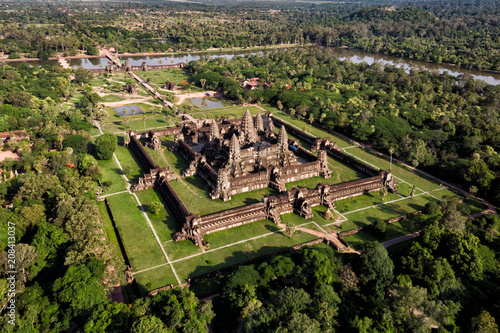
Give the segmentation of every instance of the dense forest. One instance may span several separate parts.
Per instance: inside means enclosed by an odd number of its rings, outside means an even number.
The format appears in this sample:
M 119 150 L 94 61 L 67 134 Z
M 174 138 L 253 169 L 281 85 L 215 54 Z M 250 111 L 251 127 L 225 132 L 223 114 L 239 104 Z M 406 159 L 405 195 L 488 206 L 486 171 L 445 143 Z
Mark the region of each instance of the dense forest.
M 500 87 L 485 84 L 463 75 L 458 78 L 448 75 L 416 70 L 406 73 L 404 69 L 391 66 L 382 67 L 377 63 L 370 65 L 337 60 L 328 48 L 322 49 L 315 48 L 275 52 L 229 60 L 221 58 L 190 63 L 188 67 L 192 74 L 193 83 L 199 84 L 201 79 L 205 79 L 205 87 L 218 90 L 228 97 L 243 102 L 259 102 L 270 103 L 290 114 L 330 130 L 336 130 L 356 139 L 370 144 L 388 153 L 392 152 L 398 157 L 414 166 L 423 168 L 446 180 L 460 184 L 500 203 L 500 117 L 499 113 Z M 247 77 L 259 77 L 272 83 L 269 89 L 243 90 L 238 82 Z
M 79 86 L 90 79 L 89 71 L 80 69 L 71 74 L 49 66 L 35 68 L 24 64 L 16 68 L 7 66 L 0 68 L 0 131 L 26 130 L 30 137 L 3 146 L 21 155 L 18 160 L 7 158 L 1 162 L 0 203 L 0 247 L 0 309 L 0 330 L 4 332 L 61 332 L 65 331 L 108 332 L 182 331 L 202 332 L 214 315 L 210 302 L 201 302 L 189 290 L 174 290 L 160 293 L 154 297 L 138 300 L 133 307 L 120 303 L 111 303 L 107 296 L 123 277 L 125 266 L 121 257 L 117 258 L 104 237 L 96 198 L 99 188 L 97 181 L 102 172 L 96 159 L 110 159 L 117 144 L 116 135 L 104 134 L 92 143 L 88 132 L 98 99 L 88 87 Z M 8 308 L 11 290 L 15 290 L 16 325 L 9 324 Z M 78 89 L 83 94 L 77 108 L 63 108 L 62 102 L 73 95 Z M 9 269 L 14 248 L 17 273 L 15 283 L 11 285 Z M 20 175 L 9 180 L 10 171 L 17 171 Z
M 294 43 L 312 43 L 320 45 L 347 46 L 373 52 L 426 61 L 451 63 L 460 66 L 485 70 L 500 70 L 499 20 L 500 14 L 497 0 L 475 2 L 462 1 L 458 7 L 454 1 L 424 2 L 401 2 L 392 6 L 386 2 L 369 2 L 306 4 L 281 3 L 231 6 L 223 5 L 143 3 L 75 4 L 64 10 L 57 6 L 41 5 L 27 7 L 25 4 L 13 5 L 0 12 L 0 18 L 4 23 L 0 28 L 0 32 L 4 38 L 0 40 L 0 49 L 14 59 L 24 52 L 27 56 L 46 58 L 58 52 L 68 55 L 76 55 L 80 50 L 89 54 L 98 54 L 97 44 L 113 47 L 120 52 L 158 52 L 200 50 L 215 48 L 266 46 Z M 16 8 L 18 20 L 12 20 L 12 8 Z
M 499 243 L 488 236 L 499 231 L 500 221 L 495 214 L 470 222 L 459 231 L 447 224 L 450 214 L 456 213 L 456 202 L 450 201 L 445 203 L 426 217 L 421 236 L 409 246 L 387 251 L 379 242 L 366 243 L 361 255 L 339 255 L 330 248 L 320 247 L 306 248 L 292 255 L 276 257 L 264 263 L 240 267 L 221 281 L 221 296 L 214 300 L 214 308 L 217 314 L 213 322 L 214 329 L 245 332 L 428 332 L 433 328 L 441 332 L 498 332 L 498 321 L 500 310 L 497 300 L 500 295 L 498 261 L 495 257 L 498 253 Z

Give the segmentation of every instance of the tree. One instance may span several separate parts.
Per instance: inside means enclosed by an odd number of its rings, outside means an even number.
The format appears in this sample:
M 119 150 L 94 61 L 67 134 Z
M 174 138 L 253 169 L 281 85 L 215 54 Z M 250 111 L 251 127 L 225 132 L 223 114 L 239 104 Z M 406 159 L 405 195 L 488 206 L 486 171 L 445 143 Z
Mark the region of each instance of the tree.
M 283 105 L 281 101 L 279 99 L 277 102 L 277 106 L 280 111 L 284 110 L 283 109 Z
M 295 231 L 295 226 L 293 222 L 289 222 L 288 224 L 287 222 L 286 229 L 287 234 L 288 232 L 289 238 L 292 238 L 292 236 Z
M 411 187 L 411 193 L 410 195 L 412 199 L 414 198 L 415 190 L 416 190 L 416 186 L 414 183 Z
M 378 237 L 382 237 L 384 236 L 386 231 L 387 225 L 385 221 L 381 219 L 377 219 L 373 225 L 373 227 L 372 227 L 376 236 Z
M 112 158 L 114 152 L 117 147 L 117 139 L 116 135 L 107 133 L 97 138 L 96 143 L 96 154 L 98 159 L 103 160 L 108 160 Z
M 143 317 L 138 318 L 133 324 L 131 330 L 132 333 L 160 333 L 167 332 L 167 328 L 160 319 L 155 316 L 148 315 Z
M 63 147 L 65 148 L 70 147 L 72 148 L 74 153 L 78 155 L 80 154 L 84 154 L 88 153 L 88 149 L 90 142 L 90 140 L 82 135 L 77 134 L 75 135 L 71 135 L 66 137 L 62 142 Z
M 201 80 L 200 78 L 200 83 L 202 87 L 203 92 L 204 91 L 205 85 L 207 80 L 203 78 Z
M 382 202 L 383 201 L 385 200 L 385 197 L 388 193 L 388 191 L 386 187 L 384 186 L 382 187 L 381 187 L 379 191 Z
M 441 222 L 447 229 L 453 232 L 457 233 L 461 233 L 465 232 L 466 224 L 466 218 L 457 210 L 453 211 L 451 211 L 447 213 L 442 217 Z
M 159 201 L 155 201 L 150 204 L 150 211 L 154 214 L 156 215 L 161 211 L 162 205 Z
M 484 310 L 476 317 L 472 318 L 471 325 L 471 333 L 498 333 L 499 331 L 498 326 L 495 321 L 495 318 L 491 316 L 491 315 L 488 311 Z
M 122 174 L 125 176 L 129 175 L 131 171 L 131 169 L 130 165 L 124 165 L 122 168 Z
M 440 301 L 432 301 L 428 299 L 427 290 L 421 287 L 408 285 L 397 285 L 391 288 L 391 295 L 390 299 L 393 319 L 396 327 L 398 331 L 405 332 L 415 331 L 424 328 L 428 330 L 437 322 L 440 326 L 450 324 L 452 316 L 457 313 L 460 307 L 450 302 L 444 304 Z
M 427 203 L 426 204 L 423 211 L 424 211 L 425 214 L 429 214 L 432 215 L 437 214 L 440 210 L 439 204 L 437 202 L 433 201 Z
M 359 275 L 362 285 L 368 292 L 372 292 L 374 296 L 380 298 L 383 296 L 385 288 L 389 286 L 394 278 L 393 273 L 394 265 L 388 254 L 388 253 L 381 243 L 375 242 L 366 243 L 360 256 L 361 267 L 360 268 L 361 274 Z
M 89 83 L 90 81 L 93 77 L 93 73 L 90 71 L 82 67 L 78 67 L 75 72 L 74 77 L 75 75 L 75 82 L 79 84 L 82 86 L 85 84 Z
M 68 303 L 74 314 L 78 314 L 81 311 L 93 309 L 96 305 L 107 302 L 105 290 L 99 283 L 87 266 L 83 264 L 78 263 L 70 266 L 69 267 L 64 276 L 56 280 L 53 285 L 53 291 L 55 292 L 56 298 L 59 302 Z

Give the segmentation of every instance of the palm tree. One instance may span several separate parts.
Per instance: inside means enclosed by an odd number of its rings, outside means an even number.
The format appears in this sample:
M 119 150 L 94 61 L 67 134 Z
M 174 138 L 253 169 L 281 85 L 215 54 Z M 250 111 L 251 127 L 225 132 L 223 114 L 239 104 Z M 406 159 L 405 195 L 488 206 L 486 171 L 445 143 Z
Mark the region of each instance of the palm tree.
M 382 201 L 384 201 L 384 199 L 388 192 L 387 188 L 385 186 L 381 188 L 380 189 L 379 191 Z
M 146 124 L 145 123 L 146 117 L 144 113 L 142 113 L 141 117 L 143 121 L 144 125 L 144 130 L 146 130 Z
M 314 115 L 311 113 L 309 117 L 310 125 L 310 132 L 309 130 L 310 134 L 312 130 L 312 123 L 314 120 Z

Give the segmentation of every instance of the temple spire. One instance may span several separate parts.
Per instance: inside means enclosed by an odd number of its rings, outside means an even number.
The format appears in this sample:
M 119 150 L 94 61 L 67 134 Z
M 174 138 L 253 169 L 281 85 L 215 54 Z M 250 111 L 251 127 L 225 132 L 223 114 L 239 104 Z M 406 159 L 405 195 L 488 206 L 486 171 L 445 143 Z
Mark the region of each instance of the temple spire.
M 248 143 L 252 143 L 257 141 L 257 137 L 254 126 L 252 117 L 249 110 L 247 109 L 243 117 L 242 121 L 241 128 L 243 135 L 244 142 L 248 144 Z
M 210 125 L 209 136 L 209 140 L 212 141 L 216 139 L 216 138 L 220 138 L 220 134 L 218 126 L 215 120 L 214 119 Z
M 288 139 L 286 130 L 284 125 L 282 125 L 278 134 L 278 145 L 282 148 L 287 148 L 288 144 Z
M 240 151 L 240 146 L 238 138 L 235 133 L 231 138 L 229 147 L 230 159 L 235 159 L 233 158 L 239 157 Z
M 264 127 L 262 117 L 259 112 L 255 118 L 254 119 L 254 126 L 256 131 L 258 132 L 262 132 L 264 131 Z

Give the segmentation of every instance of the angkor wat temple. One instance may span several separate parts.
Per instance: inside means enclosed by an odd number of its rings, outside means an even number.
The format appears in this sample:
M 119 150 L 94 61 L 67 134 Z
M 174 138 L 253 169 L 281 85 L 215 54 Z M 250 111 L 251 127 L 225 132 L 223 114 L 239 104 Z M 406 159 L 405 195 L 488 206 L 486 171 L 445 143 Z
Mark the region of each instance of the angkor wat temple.
M 269 114 L 252 117 L 248 109 L 242 120 L 200 122 L 196 123 L 186 122 L 179 127 L 140 133 L 129 131 L 130 141 L 129 146 L 141 164 L 146 173 L 131 190 L 138 190 L 156 188 L 161 194 L 176 218 L 181 224 L 181 231 L 174 234 L 174 240 L 189 239 L 199 245 L 203 244 L 204 235 L 264 219 L 269 219 L 275 222 L 281 221 L 280 215 L 293 212 L 305 218 L 313 217 L 311 207 L 322 205 L 334 210 L 334 201 L 378 191 L 383 186 L 396 193 L 396 185 L 390 171 L 377 170 L 345 154 L 327 139 L 316 138 L 285 123 Z M 210 197 L 214 199 L 231 200 L 230 196 L 269 187 L 281 193 L 277 196 L 266 196 L 258 203 L 203 216 L 192 214 L 182 202 L 168 182 L 176 177 L 168 168 L 160 168 L 148 155 L 139 139 L 146 139 L 145 145 L 158 150 L 161 146 L 159 136 L 175 135 L 175 149 L 190 164 L 181 176 L 198 175 L 211 187 Z M 327 154 L 340 161 L 366 174 L 369 178 L 333 185 L 318 184 L 315 189 L 295 188 L 287 191 L 285 184 L 318 176 L 326 178 L 331 177 L 332 173 L 328 167 Z M 288 139 L 288 133 L 311 144 L 313 152 L 300 146 L 297 140 Z M 274 127 L 280 127 L 277 134 Z

